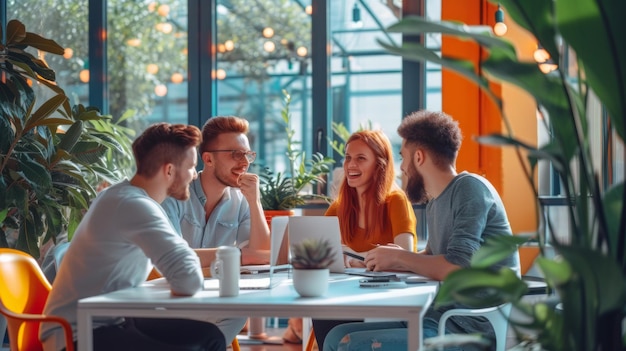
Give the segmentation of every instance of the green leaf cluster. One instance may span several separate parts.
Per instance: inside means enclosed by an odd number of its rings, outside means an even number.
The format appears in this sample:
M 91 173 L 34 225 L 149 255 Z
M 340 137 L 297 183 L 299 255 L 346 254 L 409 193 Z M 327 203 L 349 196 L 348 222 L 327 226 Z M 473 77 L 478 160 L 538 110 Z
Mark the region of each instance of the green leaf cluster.
M 283 90 L 284 104 L 281 113 L 287 135 L 286 155 L 289 166 L 289 173 L 283 173 L 279 172 L 275 174 L 266 167 L 259 174 L 261 185 L 260 189 L 262 206 L 264 210 L 281 210 L 292 209 L 297 206 L 305 204 L 307 199 L 319 198 L 328 201 L 327 196 L 316 194 L 304 194 L 303 191 L 306 186 L 325 182 L 324 175 L 329 173 L 334 160 L 319 153 L 314 153 L 310 159 L 307 158 L 306 152 L 297 146 L 301 143 L 294 139 L 295 131 L 291 126 L 291 118 L 290 109 L 291 97 L 288 92 Z
M 294 269 L 321 269 L 328 268 L 334 261 L 333 249 L 329 241 L 321 239 L 306 239 L 300 243 L 291 245 L 291 250 L 292 254 L 291 259 L 291 263 Z
M 521 161 L 526 157 L 525 175 L 537 195 L 534 173 L 539 160 L 549 160 L 560 178 L 564 195 L 571 205 L 567 208 L 571 231 L 570 241 L 543 237 L 540 230 L 537 239 L 543 255 L 536 260 L 549 285 L 556 290 L 563 308 L 559 314 L 547 303 L 526 304 L 521 301 L 524 291 L 523 282 L 509 271 L 492 271 L 488 267 L 503 255 L 515 252 L 518 242 L 491 242 L 477 253 L 471 267 L 451 274 L 446 280 L 436 300 L 438 304 L 461 301 L 477 307 L 510 301 L 531 320 L 522 325 L 538 332 L 537 340 L 545 350 L 610 350 L 626 348 L 622 321 L 626 310 L 626 190 L 622 179 L 606 189 L 600 181 L 602 169 L 595 168 L 590 144 L 589 123 L 601 124 L 624 142 L 626 123 L 626 23 L 621 16 L 626 10 L 626 2 L 606 0 L 500 0 L 501 4 L 514 21 L 533 35 L 539 45 L 546 49 L 559 68 L 549 74 L 543 74 L 534 62 L 519 61 L 513 45 L 504 39 L 493 36 L 489 29 L 450 22 L 433 22 L 420 17 L 408 17 L 390 27 L 390 31 L 413 35 L 437 33 L 475 42 L 487 52 L 478 64 L 456 57 L 446 56 L 420 45 L 408 43 L 401 46 L 380 42 L 385 48 L 408 59 L 435 62 L 464 76 L 478 85 L 501 108 L 504 103 L 490 87 L 492 81 L 507 82 L 524 90 L 534 98 L 551 134 L 550 142 L 540 148 L 516 139 L 504 115 L 506 130 L 504 135 L 489 135 L 478 138 L 479 142 L 515 148 Z M 598 117 L 588 115 L 588 105 L 598 100 L 608 113 L 605 123 L 591 118 Z M 563 50 L 574 51 L 578 71 L 573 74 L 564 68 Z M 558 253 L 559 260 L 546 258 L 543 254 L 546 245 L 552 245 Z M 551 218 L 541 225 L 555 231 Z M 626 159 L 623 154 L 616 164 L 624 166 Z
M 0 83 L 0 208 L 0 247 L 14 247 L 39 258 L 40 245 L 67 231 L 70 237 L 95 194 L 99 183 L 118 181 L 121 172 L 106 162 L 108 155 L 113 152 L 129 157 L 130 138 L 128 132 L 113 124 L 110 116 L 101 115 L 97 109 L 78 105 L 70 108 L 69 100 L 62 89 L 54 83 L 55 75 L 45 62 L 26 52 L 29 47 L 54 54 L 62 54 L 64 50 L 54 41 L 26 31 L 24 25 L 15 19 L 8 23 L 6 30 L 6 41 L 0 44 L 0 72 L 8 78 Z M 38 82 L 49 89 L 52 96 L 40 104 L 31 86 L 34 82 Z

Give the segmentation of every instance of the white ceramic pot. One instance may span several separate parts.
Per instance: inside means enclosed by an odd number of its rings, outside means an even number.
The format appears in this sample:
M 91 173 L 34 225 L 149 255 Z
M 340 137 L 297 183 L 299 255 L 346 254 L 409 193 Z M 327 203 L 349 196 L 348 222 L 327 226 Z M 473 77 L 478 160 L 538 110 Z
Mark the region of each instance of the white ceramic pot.
M 303 297 L 318 297 L 324 295 L 328 289 L 329 273 L 329 269 L 293 269 L 293 285 L 298 294 Z

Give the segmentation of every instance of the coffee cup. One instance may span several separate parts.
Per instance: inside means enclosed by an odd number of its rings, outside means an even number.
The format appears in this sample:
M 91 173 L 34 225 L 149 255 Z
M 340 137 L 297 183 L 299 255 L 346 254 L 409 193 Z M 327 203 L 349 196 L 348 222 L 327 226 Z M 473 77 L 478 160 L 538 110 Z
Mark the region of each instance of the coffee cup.
M 229 246 L 221 246 L 217 248 L 216 259 L 211 264 L 211 275 L 219 279 L 219 297 L 229 297 L 238 296 L 239 292 L 240 265 L 241 255 L 240 248 Z

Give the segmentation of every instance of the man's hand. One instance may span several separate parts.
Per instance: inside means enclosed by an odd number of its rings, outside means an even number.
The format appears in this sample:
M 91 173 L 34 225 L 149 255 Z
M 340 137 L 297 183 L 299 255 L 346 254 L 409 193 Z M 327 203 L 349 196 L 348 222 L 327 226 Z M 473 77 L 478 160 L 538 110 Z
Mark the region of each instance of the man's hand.
M 249 204 L 253 204 L 260 200 L 260 183 L 259 178 L 257 174 L 249 173 L 243 173 L 239 178 L 239 188 Z
M 369 251 L 365 256 L 365 260 L 364 262 L 367 270 L 375 271 L 403 270 L 399 265 L 398 258 L 405 253 L 410 253 L 410 252 L 395 244 L 388 244 L 383 246 L 379 246 Z

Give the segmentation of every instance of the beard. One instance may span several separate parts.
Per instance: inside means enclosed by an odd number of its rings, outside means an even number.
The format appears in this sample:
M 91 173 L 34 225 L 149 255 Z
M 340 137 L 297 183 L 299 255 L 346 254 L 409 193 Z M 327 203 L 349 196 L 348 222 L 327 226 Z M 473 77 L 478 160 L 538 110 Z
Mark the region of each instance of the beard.
M 185 184 L 182 178 L 178 172 L 176 172 L 173 184 L 167 189 L 167 195 L 177 200 L 185 201 L 189 199 L 190 195 L 189 185 L 190 183 Z
M 424 185 L 424 179 L 422 175 L 414 166 L 412 161 L 408 168 L 407 179 L 406 192 L 407 196 L 411 202 L 415 203 L 422 204 L 427 202 L 428 198 Z
M 225 186 L 227 186 L 237 188 L 239 187 L 238 179 L 233 181 L 231 173 L 221 172 L 221 168 L 217 167 L 215 173 L 215 177 L 219 182 Z

